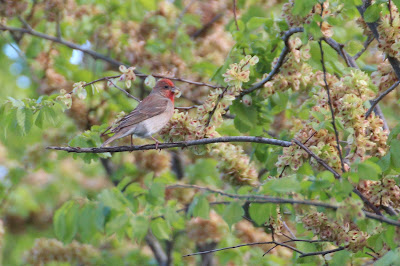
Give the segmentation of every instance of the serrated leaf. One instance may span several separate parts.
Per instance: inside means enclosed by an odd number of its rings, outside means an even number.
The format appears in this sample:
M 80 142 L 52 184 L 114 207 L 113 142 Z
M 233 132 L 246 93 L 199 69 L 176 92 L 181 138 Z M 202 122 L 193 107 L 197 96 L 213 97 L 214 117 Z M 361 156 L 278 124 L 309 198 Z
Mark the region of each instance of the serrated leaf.
M 363 17 L 365 22 L 370 23 L 377 21 L 379 19 L 381 10 L 381 6 L 378 4 L 374 4 L 370 6 L 365 10 Z
M 62 205 L 62 207 L 57 210 L 54 215 L 53 219 L 54 231 L 57 238 L 65 243 L 70 243 L 73 239 L 77 231 L 78 223 L 79 205 L 73 201 L 68 201 Z
M 391 162 L 392 166 L 396 168 L 400 168 L 400 141 L 396 139 L 392 140 L 391 143 L 390 151 L 391 157 Z
M 296 15 L 305 16 L 309 13 L 310 13 L 314 5 L 318 3 L 317 2 L 316 0 L 303 0 L 301 1 L 295 1 L 294 4 L 292 11 L 293 14 Z
M 17 121 L 18 126 L 20 127 L 24 134 L 27 134 L 29 131 L 32 125 L 33 119 L 33 112 L 29 108 L 23 107 L 22 108 L 18 108 L 17 111 L 16 115 Z
M 132 229 L 132 233 L 131 237 L 135 240 L 139 242 L 142 240 L 143 240 L 147 233 L 149 226 L 149 222 L 147 218 L 143 216 L 135 216 L 131 221 Z
M 159 239 L 168 239 L 170 238 L 171 230 L 168 225 L 164 219 L 159 218 L 152 221 L 151 220 L 150 227 L 151 229 L 153 234 Z
M 230 229 L 232 225 L 241 220 L 243 215 L 244 215 L 244 211 L 240 203 L 236 201 L 235 201 L 231 203 L 226 207 L 222 217 L 226 221 L 229 226 Z
M 259 204 L 252 203 L 249 207 L 249 212 L 251 219 L 257 223 L 258 225 L 262 225 L 269 219 L 270 215 L 270 213 L 266 205 L 267 204 Z
M 199 197 L 197 203 L 194 207 L 193 210 L 193 216 L 195 217 L 199 217 L 204 219 L 208 219 L 209 217 L 210 207 L 207 198 L 203 195 Z

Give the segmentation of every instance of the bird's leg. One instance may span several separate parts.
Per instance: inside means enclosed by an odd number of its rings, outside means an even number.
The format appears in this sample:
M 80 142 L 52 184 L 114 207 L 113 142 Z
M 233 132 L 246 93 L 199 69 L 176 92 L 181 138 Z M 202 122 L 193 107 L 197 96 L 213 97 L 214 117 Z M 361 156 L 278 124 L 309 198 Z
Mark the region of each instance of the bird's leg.
M 130 140 L 131 144 L 131 148 L 133 145 L 133 136 L 132 134 Z M 129 152 L 131 153 L 134 151 L 132 150 Z
M 156 142 L 155 145 L 155 149 L 157 150 L 158 149 L 159 141 L 152 136 L 150 137 Z M 161 149 L 160 150 L 161 152 Z

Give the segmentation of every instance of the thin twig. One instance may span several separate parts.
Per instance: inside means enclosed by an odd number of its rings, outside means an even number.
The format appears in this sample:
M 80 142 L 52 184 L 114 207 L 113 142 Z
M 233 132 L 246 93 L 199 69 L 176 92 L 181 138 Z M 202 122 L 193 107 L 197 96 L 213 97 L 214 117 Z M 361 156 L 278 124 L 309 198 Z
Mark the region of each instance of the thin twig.
M 335 249 L 325 251 L 315 252 L 305 253 L 300 255 L 300 258 L 305 257 L 319 255 L 325 255 L 336 252 L 344 250 L 344 247 L 340 247 Z
M 285 244 L 274 241 L 270 241 L 268 242 L 258 242 L 243 244 L 238 245 L 234 246 L 226 247 L 218 249 L 214 249 L 205 251 L 188 254 L 182 256 L 182 257 L 186 257 L 204 254 L 212 253 L 225 250 L 238 248 L 248 246 L 260 245 L 267 244 L 273 244 L 285 247 L 297 252 L 301 254 L 305 254 L 303 252 L 295 248 Z
M 214 114 L 218 106 L 224 95 L 229 87 L 230 86 L 226 86 L 224 90 L 222 92 L 218 97 L 214 107 L 212 111 L 209 112 L 209 115 L 207 120 L 204 126 L 205 128 L 208 127 L 211 121 L 212 117 Z
M 0 25 L 0 31 L 5 31 L 25 33 L 30 35 L 51 41 L 57 43 L 61 44 L 68 47 L 72 49 L 78 50 L 93 57 L 95 59 L 99 59 L 109 63 L 115 67 L 119 67 L 121 65 L 128 66 L 128 65 L 99 53 L 96 52 L 90 49 L 84 48 L 74 43 L 52 36 L 36 31 L 31 28 L 19 28 L 11 27 L 4 25 Z M 153 74 L 154 77 L 159 78 L 167 78 L 169 79 L 183 82 L 200 86 L 205 86 L 213 88 L 219 88 L 223 86 L 215 85 L 207 84 L 207 83 L 191 81 L 186 79 L 174 77 L 169 77 L 157 74 Z M 145 74 L 135 71 L 136 76 L 143 78 L 145 78 L 150 75 Z
M 385 91 L 381 93 L 378 97 L 373 100 L 370 100 L 371 106 L 368 110 L 365 115 L 366 118 L 368 118 L 374 109 L 377 104 L 387 95 L 392 91 L 400 84 L 400 80 L 398 80 L 389 88 Z
M 334 131 L 337 144 L 336 148 L 337 148 L 340 160 L 342 170 L 343 174 L 345 171 L 342 153 L 340 145 L 338 130 L 337 130 L 335 117 L 333 105 L 332 100 L 330 94 L 330 89 L 327 80 L 326 75 L 326 71 L 324 59 L 324 52 L 322 46 L 322 42 L 323 41 L 319 40 L 319 44 L 321 56 L 321 63 L 323 71 L 323 74 L 326 92 L 327 92 L 328 102 L 330 109 L 332 122 L 333 128 Z
M 141 100 L 140 99 L 132 95 L 128 92 L 117 85 L 110 79 L 107 79 L 107 81 L 108 81 L 116 88 L 122 92 L 128 97 L 133 99 L 139 102 L 140 104 Z
M 304 31 L 304 29 L 300 27 L 296 28 L 293 28 L 285 32 L 283 37 L 282 38 L 285 44 L 284 48 L 282 50 L 277 62 L 271 71 L 266 78 L 265 78 L 248 89 L 242 91 L 241 95 L 244 96 L 242 95 L 248 94 L 262 87 L 265 83 L 269 81 L 279 72 L 280 68 L 284 62 L 285 57 L 286 57 L 290 50 L 289 49 L 289 45 L 288 41 L 291 35 L 295 33 L 302 32 Z
M 198 37 L 203 35 L 213 24 L 221 18 L 222 18 L 223 14 L 222 13 L 218 13 L 220 14 L 215 15 L 210 21 L 203 25 L 203 27 L 195 32 L 191 35 L 191 38 L 194 39 Z
M 357 54 L 353 56 L 353 59 L 356 60 L 366 51 L 368 47 L 372 42 L 374 39 L 375 38 L 371 35 L 369 35 L 367 39 L 364 43 L 364 46 L 362 50 L 357 53 Z

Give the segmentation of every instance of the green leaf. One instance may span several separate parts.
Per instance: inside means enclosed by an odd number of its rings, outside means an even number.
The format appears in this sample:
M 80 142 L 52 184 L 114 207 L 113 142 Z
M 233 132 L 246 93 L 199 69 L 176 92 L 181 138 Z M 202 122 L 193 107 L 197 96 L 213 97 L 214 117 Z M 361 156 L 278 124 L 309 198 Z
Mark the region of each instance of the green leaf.
M 142 240 L 143 240 L 147 233 L 149 226 L 149 222 L 147 218 L 143 216 L 135 216 L 132 220 L 131 218 L 132 233 L 131 237 L 137 241 L 139 242 Z
M 44 112 L 41 110 L 40 109 L 37 113 L 36 119 L 35 121 L 35 125 L 40 128 L 44 127 L 43 126 L 44 116 Z
M 392 0 L 395 4 L 396 5 L 398 10 L 400 10 L 400 0 Z
M 249 212 L 251 219 L 257 223 L 258 225 L 262 225 L 269 219 L 270 215 L 269 209 L 267 205 L 265 204 L 261 204 L 252 203 L 249 207 Z
M 285 178 L 272 180 L 269 180 L 264 186 L 264 187 L 267 191 L 280 193 L 293 192 L 299 191 L 301 189 L 300 182 L 294 177 L 289 177 Z
M 390 151 L 391 157 L 391 165 L 395 168 L 400 168 L 400 141 L 396 139 L 392 140 L 391 143 Z
M 399 262 L 400 258 L 399 250 L 397 249 L 395 250 L 391 250 L 389 251 L 382 257 L 377 261 L 374 264 L 374 266 L 380 266 L 395 265 Z
M 232 225 L 241 220 L 243 215 L 244 215 L 244 211 L 240 203 L 236 201 L 234 201 L 227 206 L 222 216 L 229 226 L 230 229 Z
M 73 239 L 77 231 L 79 209 L 79 205 L 73 201 L 69 201 L 65 203 L 56 211 L 53 218 L 54 231 L 57 238 L 65 243 L 70 243 Z
M 98 224 L 103 224 L 104 222 L 104 216 L 102 212 L 102 209 L 95 205 L 96 204 L 89 203 L 84 206 L 80 211 L 79 218 L 78 229 L 79 235 L 84 242 L 90 242 L 94 237 L 100 228 L 99 229 Z
M 400 123 L 398 124 L 391 130 L 389 135 L 388 137 L 387 144 L 390 144 L 393 139 L 397 138 L 398 134 L 400 134 Z
M 379 165 L 375 163 L 370 160 L 367 160 L 359 164 L 358 165 L 358 173 L 360 178 L 366 180 L 379 180 L 379 176 L 382 172 L 382 171 Z
M 150 187 L 149 192 L 146 196 L 147 201 L 151 204 L 154 205 L 158 205 L 163 204 L 163 203 L 165 199 L 165 187 L 163 184 L 159 183 L 152 183 Z
M 268 18 L 258 17 L 253 17 L 247 22 L 247 26 L 248 30 L 252 31 L 252 30 L 256 29 L 261 26 L 269 20 Z
M 193 209 L 193 216 L 195 217 L 199 217 L 204 219 L 208 219 L 209 217 L 210 208 L 209 203 L 207 199 L 204 195 L 201 195 L 198 199 Z
M 159 218 L 152 221 L 151 220 L 150 227 L 151 229 L 153 234 L 159 239 L 169 239 L 169 235 L 171 234 L 171 230 L 168 225 L 164 219 Z
M 381 6 L 378 4 L 374 4 L 370 6 L 365 10 L 363 17 L 365 22 L 370 23 L 377 21 L 379 19 L 381 10 Z
M 22 108 L 18 108 L 17 111 L 16 117 L 17 119 L 17 123 L 23 132 L 23 134 L 27 134 L 29 131 L 32 125 L 33 119 L 33 113 L 29 108 L 23 107 Z
M 348 42 L 346 46 L 346 51 L 352 56 L 353 56 L 359 52 L 360 50 L 364 48 L 363 44 L 361 42 L 353 40 L 352 40 Z
M 125 209 L 129 204 L 129 202 L 120 191 L 116 188 L 111 188 L 113 189 L 106 189 L 101 192 L 98 196 L 98 200 L 104 204 L 104 206 L 107 206 L 113 209 L 120 210 L 125 210 Z
M 305 16 L 309 13 L 310 13 L 314 5 L 318 3 L 317 2 L 316 0 L 303 0 L 301 1 L 295 1 L 294 4 L 292 11 L 293 14 L 296 15 Z

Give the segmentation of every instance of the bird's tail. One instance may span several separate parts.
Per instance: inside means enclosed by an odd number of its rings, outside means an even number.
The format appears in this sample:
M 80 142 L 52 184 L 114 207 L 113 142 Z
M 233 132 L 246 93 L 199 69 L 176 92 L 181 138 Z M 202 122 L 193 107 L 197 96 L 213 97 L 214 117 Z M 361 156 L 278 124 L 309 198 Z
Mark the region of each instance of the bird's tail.
M 104 147 L 115 140 L 119 138 L 120 138 L 119 134 L 117 133 L 115 134 L 111 137 L 109 138 L 105 141 L 103 143 L 100 147 L 102 148 Z

